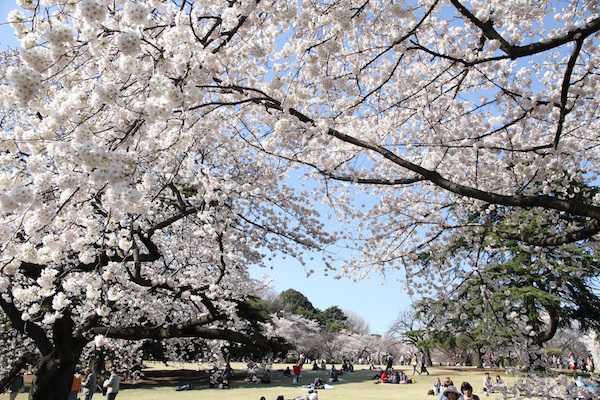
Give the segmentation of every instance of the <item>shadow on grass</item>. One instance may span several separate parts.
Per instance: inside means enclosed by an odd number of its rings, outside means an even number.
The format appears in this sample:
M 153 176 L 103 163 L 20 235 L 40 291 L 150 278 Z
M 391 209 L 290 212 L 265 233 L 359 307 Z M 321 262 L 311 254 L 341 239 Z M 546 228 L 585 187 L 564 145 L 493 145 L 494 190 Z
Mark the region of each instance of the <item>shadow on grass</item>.
M 161 370 L 145 371 L 145 375 L 144 379 L 138 381 L 123 383 L 123 389 L 144 389 L 160 387 L 172 387 L 173 389 L 177 386 L 190 384 L 193 391 L 209 389 L 209 373 L 205 370 L 197 371 L 182 369 L 180 370 Z M 284 376 L 281 370 L 272 370 L 271 383 L 267 384 L 255 383 L 246 382 L 247 372 L 242 370 L 234 370 L 230 382 L 230 388 L 225 390 L 234 390 L 237 388 L 259 388 L 280 387 L 285 389 L 294 388 L 302 388 L 314 382 L 315 378 L 320 378 L 324 383 L 328 382 L 329 374 L 329 370 L 320 370 L 316 371 L 308 370 L 303 371 L 299 384 L 292 383 L 292 378 L 288 376 Z M 377 371 L 363 370 L 357 370 L 354 372 L 345 373 L 339 377 L 339 382 L 331 383 L 334 387 L 352 383 L 360 383 L 372 381 L 375 386 Z M 413 372 L 406 367 L 397 369 L 398 370 L 402 369 L 406 373 Z M 432 373 L 432 376 L 441 375 Z

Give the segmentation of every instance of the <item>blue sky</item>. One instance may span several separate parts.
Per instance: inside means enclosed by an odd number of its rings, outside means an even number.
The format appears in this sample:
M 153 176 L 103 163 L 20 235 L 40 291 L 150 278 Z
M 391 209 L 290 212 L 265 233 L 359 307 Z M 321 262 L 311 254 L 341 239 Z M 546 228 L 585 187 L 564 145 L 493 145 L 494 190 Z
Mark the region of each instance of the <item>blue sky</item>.
M 10 26 L 6 24 L 6 20 L 8 13 L 12 10 L 16 8 L 15 1 L 13 0 L 0 0 L 0 21 L 3 23 L 0 26 L 0 44 L 2 48 L 9 47 L 14 47 L 18 45 L 17 41 Z
M 257 279 L 267 275 L 272 282 L 273 289 L 279 292 L 291 288 L 298 290 L 305 294 L 316 307 L 323 309 L 335 304 L 343 309 L 353 311 L 362 316 L 369 324 L 373 333 L 384 333 L 399 313 L 409 307 L 411 300 L 406 294 L 404 287 L 399 281 L 400 273 L 389 273 L 384 277 L 379 275 L 355 282 L 350 279 L 335 279 L 331 276 L 325 276 L 322 271 L 325 267 L 317 262 L 303 267 L 296 261 L 290 259 L 284 260 L 279 257 L 274 257 L 267 268 L 251 267 L 251 275 Z M 0 27 L 0 48 L 15 47 L 19 44 L 10 27 L 5 22 L 8 13 L 16 7 L 14 0 L 0 0 L 0 19 L 3 23 Z M 315 273 L 308 278 L 306 273 L 307 269 L 315 269 Z M 348 257 L 342 249 L 339 254 L 341 258 Z

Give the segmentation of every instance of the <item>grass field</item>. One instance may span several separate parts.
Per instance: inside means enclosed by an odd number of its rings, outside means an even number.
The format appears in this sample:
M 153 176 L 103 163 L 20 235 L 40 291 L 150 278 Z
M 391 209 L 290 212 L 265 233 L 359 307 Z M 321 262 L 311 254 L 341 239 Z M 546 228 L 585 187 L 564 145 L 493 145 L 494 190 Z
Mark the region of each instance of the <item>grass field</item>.
M 416 383 L 407 385 L 374 384 L 372 378 L 374 373 L 361 366 L 352 374 L 345 374 L 341 377 L 342 381 L 334 385 L 334 389 L 319 391 L 319 399 L 327 400 L 434 400 L 434 396 L 428 396 L 427 392 L 433 385 L 434 380 L 439 376 L 441 380 L 448 375 L 459 388 L 463 381 L 469 381 L 475 389 L 476 394 L 482 394 L 482 385 L 485 371 L 470 369 L 434 368 L 430 370 L 431 376 L 424 376 L 415 375 Z M 202 388 L 189 391 L 176 392 L 174 387 L 158 387 L 143 389 L 124 389 L 118 394 L 117 400 L 182 400 L 257 400 L 263 395 L 269 400 L 273 400 L 279 395 L 284 395 L 286 399 L 292 399 L 307 393 L 306 389 L 291 384 L 291 378 L 283 377 L 279 370 L 286 367 L 282 365 L 275 365 L 273 375 L 273 381 L 270 385 L 248 384 L 240 382 L 233 382 L 231 389 L 225 390 Z M 318 371 L 304 371 L 301 383 L 306 385 L 318 376 L 326 378 L 328 372 Z M 205 368 L 204 365 L 191 365 L 173 364 L 166 368 L 175 369 L 192 369 Z M 165 369 L 164 365 L 149 365 L 151 369 Z M 18 400 L 27 400 L 27 394 L 22 394 L 17 397 Z M 243 369 L 242 364 L 232 364 L 233 369 Z M 409 367 L 398 367 L 410 375 Z M 503 376 L 504 381 L 510 383 L 513 378 Z M 500 398 L 493 396 L 488 397 L 480 396 L 489 400 Z M 0 395 L 1 400 L 8 399 L 8 395 Z M 100 400 L 102 395 L 98 393 L 93 397 Z

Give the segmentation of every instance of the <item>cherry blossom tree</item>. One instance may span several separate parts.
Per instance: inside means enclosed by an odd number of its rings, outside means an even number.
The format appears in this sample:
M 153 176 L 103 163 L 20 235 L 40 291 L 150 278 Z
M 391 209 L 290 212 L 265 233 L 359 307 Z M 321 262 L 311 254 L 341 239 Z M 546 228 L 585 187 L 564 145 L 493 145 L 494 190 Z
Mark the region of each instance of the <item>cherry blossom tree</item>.
M 370 330 L 368 322 L 359 314 L 351 310 L 342 310 L 347 318 L 347 322 L 348 330 L 351 332 L 364 335 L 369 334 Z
M 22 44 L 18 58 L 5 57 L 2 72 L 4 94 L 0 181 L 1 255 L 0 306 L 11 327 L 5 342 L 15 363 L 5 364 L 13 374 L 25 362 L 37 357 L 37 377 L 33 399 L 65 399 L 73 372 L 83 352 L 91 346 L 101 347 L 141 340 L 192 337 L 251 345 L 269 351 L 283 348 L 281 342 L 246 329 L 249 323 L 238 316 L 238 310 L 256 285 L 248 276 L 247 266 L 261 263 L 265 253 L 276 251 L 298 258 L 306 251 L 318 251 L 331 239 L 317 229 L 320 225 L 317 213 L 307 206 L 301 193 L 280 187 L 280 179 L 288 167 L 242 145 L 228 121 L 235 108 L 193 105 L 212 92 L 196 85 L 213 83 L 221 67 L 218 57 L 247 18 L 226 6 L 209 5 L 186 14 L 172 3 L 85 1 L 20 2 L 24 10 L 10 14 L 10 20 Z M 207 37 L 205 41 L 196 39 L 188 21 L 206 13 L 215 17 L 203 19 L 196 33 Z M 184 78 L 192 68 L 199 74 L 188 83 Z M 204 55 L 193 67 L 188 61 L 200 54 Z M 185 31 L 189 36 L 187 45 L 181 38 Z M 246 13 L 256 13 L 250 3 Z M 179 56 L 182 64 L 172 63 Z
M 291 344 L 298 353 L 319 353 L 314 355 L 320 355 L 320 347 L 322 341 L 321 328 L 317 321 L 308 319 L 295 314 L 287 314 L 273 317 L 273 323 L 274 335 L 285 338 L 287 342 Z
M 520 235 L 524 222 L 515 217 L 511 229 L 502 234 L 539 247 L 589 240 L 600 231 L 597 181 L 598 83 L 598 3 L 575 0 L 549 2 L 430 0 L 410 1 L 356 0 L 333 2 L 254 0 L 18 0 L 21 9 L 8 17 L 21 43 L 18 57 L 4 57 L 0 183 L 0 285 L 2 310 L 23 341 L 33 341 L 41 356 L 39 394 L 52 382 L 64 382 L 55 397 L 38 394 L 33 398 L 62 398 L 79 353 L 95 336 L 130 339 L 188 336 L 248 342 L 235 308 L 252 289 L 246 266 L 263 262 L 265 255 L 279 252 L 302 259 L 302 254 L 322 253 L 328 270 L 332 267 L 334 241 L 361 253 L 344 264 L 341 273 L 403 266 L 410 292 L 441 289 L 433 270 L 418 262 L 419 253 L 448 254 L 456 238 L 477 237 L 495 227 L 492 215 L 498 208 L 508 216 L 516 209 L 529 209 L 551 229 Z M 352 224 L 340 233 L 324 225 L 316 204 L 323 205 L 332 218 Z M 495 243 L 484 241 L 469 257 L 478 257 Z M 314 182 L 304 186 L 290 181 L 301 176 Z

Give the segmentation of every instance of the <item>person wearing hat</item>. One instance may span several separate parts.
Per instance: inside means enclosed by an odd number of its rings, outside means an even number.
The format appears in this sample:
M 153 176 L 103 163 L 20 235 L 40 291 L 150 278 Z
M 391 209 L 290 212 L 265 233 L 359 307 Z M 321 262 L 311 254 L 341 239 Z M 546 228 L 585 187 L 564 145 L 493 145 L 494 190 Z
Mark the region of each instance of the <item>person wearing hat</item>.
M 449 387 L 450 386 L 454 386 L 452 379 L 450 377 L 446 377 L 443 382 L 442 384 L 441 391 L 440 389 L 438 400 L 447 400 L 446 396 L 444 394 L 445 389 Z
M 455 386 L 451 385 L 447 387 L 446 387 L 443 393 L 444 398 L 448 400 L 457 400 L 461 399 L 462 395 L 461 394 Z

